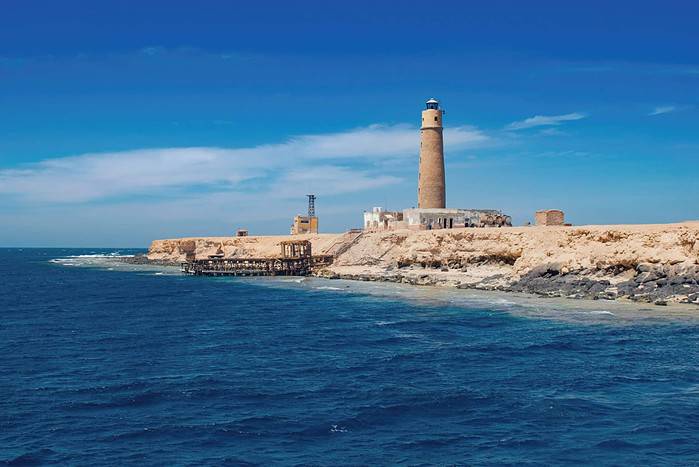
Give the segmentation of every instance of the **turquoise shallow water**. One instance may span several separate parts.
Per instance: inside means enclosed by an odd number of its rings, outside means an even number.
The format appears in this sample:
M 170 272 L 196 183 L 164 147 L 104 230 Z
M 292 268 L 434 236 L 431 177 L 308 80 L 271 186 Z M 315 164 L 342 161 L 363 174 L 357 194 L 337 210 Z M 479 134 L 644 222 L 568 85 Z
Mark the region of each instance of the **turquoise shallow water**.
M 0 462 L 19 465 L 50 464 L 77 465 L 385 465 L 502 464 L 689 465 L 699 463 L 699 322 L 690 310 L 655 310 L 610 303 L 566 303 L 513 296 L 316 280 L 222 279 L 184 277 L 171 269 L 122 266 L 101 257 L 71 257 L 109 251 L 77 250 L 0 250 Z

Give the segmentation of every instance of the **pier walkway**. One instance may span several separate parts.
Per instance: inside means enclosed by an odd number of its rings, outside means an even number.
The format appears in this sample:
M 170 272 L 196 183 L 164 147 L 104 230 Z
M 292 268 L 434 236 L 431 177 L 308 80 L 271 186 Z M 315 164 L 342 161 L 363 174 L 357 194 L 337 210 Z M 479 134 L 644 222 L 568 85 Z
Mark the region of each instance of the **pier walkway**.
M 203 259 L 194 258 L 182 264 L 182 271 L 187 274 L 194 275 L 217 276 L 307 276 L 316 268 L 331 264 L 333 259 L 333 255 L 312 255 L 310 242 L 306 240 L 300 241 L 289 241 L 281 242 L 281 256 L 271 258 L 259 258 L 237 257 L 225 258 L 222 251 Z

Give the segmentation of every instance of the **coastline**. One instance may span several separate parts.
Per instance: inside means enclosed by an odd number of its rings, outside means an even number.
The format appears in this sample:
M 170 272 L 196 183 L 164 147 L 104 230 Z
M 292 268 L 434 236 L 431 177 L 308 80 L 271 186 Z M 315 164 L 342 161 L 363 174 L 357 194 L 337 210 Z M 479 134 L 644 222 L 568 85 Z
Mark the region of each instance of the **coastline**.
M 667 286 L 647 286 L 634 280 L 613 284 L 606 278 L 582 276 L 577 274 L 561 274 L 556 270 L 542 269 L 517 280 L 508 279 L 502 272 L 502 268 L 487 265 L 473 268 L 469 272 L 451 270 L 411 267 L 396 269 L 384 269 L 376 267 L 335 267 L 320 271 L 314 276 L 334 280 L 349 280 L 365 282 L 383 282 L 405 284 L 416 286 L 485 291 L 494 291 L 506 293 L 522 293 L 545 298 L 560 298 L 582 300 L 625 301 L 666 306 L 673 303 L 699 306 L 699 288 L 695 280 L 690 284 L 680 283 Z
M 329 278 L 317 275 L 303 277 L 299 276 L 271 276 L 202 278 L 208 283 L 211 279 L 223 286 L 239 282 L 261 287 L 278 288 L 301 288 L 309 291 L 357 294 L 415 304 L 422 303 L 428 306 L 445 306 L 469 309 L 486 309 L 494 311 L 511 313 L 522 317 L 543 318 L 591 324 L 626 321 L 635 322 L 641 320 L 650 324 L 665 319 L 699 319 L 697 304 L 668 302 L 666 306 L 657 306 L 651 303 L 630 300 L 623 297 L 613 300 L 538 294 L 518 291 L 467 287 L 455 287 L 445 282 L 414 284 L 382 279 L 380 275 L 373 278 L 347 277 Z M 144 261 L 135 257 L 105 257 L 100 260 L 89 261 L 85 259 L 77 264 L 71 261 L 71 266 L 79 265 L 108 270 L 167 277 L 180 276 L 182 281 L 198 282 L 195 278 L 182 276 L 178 265 Z
M 284 236 L 234 237 L 212 237 L 154 240 L 149 249 L 146 259 L 153 264 L 179 265 L 189 254 L 200 258 L 220 252 L 226 257 L 272 257 L 278 254 L 280 242 L 291 239 L 310 240 L 314 254 L 334 254 L 333 264 L 312 273 L 319 278 L 390 282 L 427 286 L 529 293 L 546 297 L 562 297 L 578 299 L 626 300 L 661 305 L 672 303 L 699 305 L 699 221 L 672 224 L 559 227 L 467 228 L 424 231 L 405 230 L 369 232 L 353 237 L 343 234 L 324 234 Z

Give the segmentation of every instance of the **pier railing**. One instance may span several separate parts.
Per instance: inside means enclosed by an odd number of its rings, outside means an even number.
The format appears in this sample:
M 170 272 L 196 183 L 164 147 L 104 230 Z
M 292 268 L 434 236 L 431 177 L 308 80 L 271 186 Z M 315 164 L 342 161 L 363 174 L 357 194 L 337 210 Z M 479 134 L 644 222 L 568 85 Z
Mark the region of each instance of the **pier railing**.
M 211 255 L 204 259 L 189 258 L 186 262 L 182 263 L 181 268 L 184 273 L 194 275 L 221 276 L 305 276 L 310 274 L 314 268 L 318 268 L 331 264 L 333 260 L 333 255 L 312 255 L 310 241 L 286 241 L 281 243 L 281 255 L 277 257 L 267 258 L 234 257 L 226 258 L 223 252 Z

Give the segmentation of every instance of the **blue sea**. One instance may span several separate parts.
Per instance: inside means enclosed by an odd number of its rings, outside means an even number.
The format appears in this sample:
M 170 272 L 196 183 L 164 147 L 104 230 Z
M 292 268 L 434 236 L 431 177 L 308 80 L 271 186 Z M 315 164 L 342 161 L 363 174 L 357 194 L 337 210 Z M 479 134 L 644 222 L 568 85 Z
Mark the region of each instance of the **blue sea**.
M 111 255 L 136 253 L 128 250 L 5 249 L 0 253 L 0 462 L 9 465 L 397 465 L 699 465 L 699 309 L 545 299 L 524 296 L 370 283 L 293 278 L 203 278 L 182 276 L 176 268 L 125 265 Z

